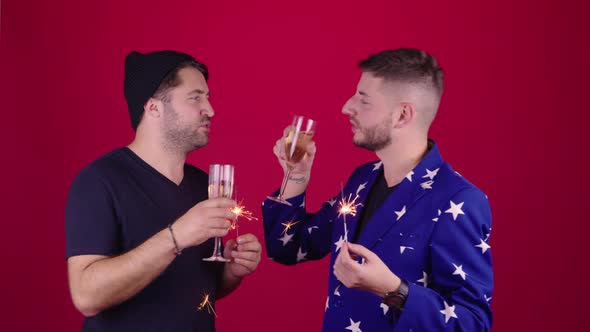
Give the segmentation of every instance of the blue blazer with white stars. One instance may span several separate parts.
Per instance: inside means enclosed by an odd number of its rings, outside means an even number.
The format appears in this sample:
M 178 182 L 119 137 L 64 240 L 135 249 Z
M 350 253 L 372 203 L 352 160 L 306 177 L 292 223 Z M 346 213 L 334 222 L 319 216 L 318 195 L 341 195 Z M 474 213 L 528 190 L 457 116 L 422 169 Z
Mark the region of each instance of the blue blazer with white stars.
M 491 301 L 493 285 L 493 274 L 489 240 L 491 229 L 491 214 L 487 197 L 476 187 L 452 169 L 442 158 L 436 145 L 432 143 L 431 148 L 425 157 L 385 200 L 368 222 L 360 235 L 358 242 L 379 256 L 392 272 L 409 284 L 409 294 L 402 313 L 397 317 L 390 308 L 383 304 L 380 297 L 370 292 L 346 288 L 333 275 L 333 266 L 345 236 L 342 216 L 337 215 L 341 198 L 358 195 L 357 202 L 364 202 L 382 167 L 382 162 L 369 163 L 358 167 L 350 177 L 342 193 L 323 204 L 321 210 L 312 214 L 305 211 L 304 194 L 289 199 L 291 206 L 267 200 L 263 203 L 265 241 L 268 255 L 277 262 L 288 265 L 320 259 L 331 253 L 328 292 L 322 331 L 351 331 L 355 332 L 386 331 L 489 331 L 492 323 Z M 355 234 L 356 224 L 364 208 L 360 205 L 356 216 L 346 215 L 348 235 Z

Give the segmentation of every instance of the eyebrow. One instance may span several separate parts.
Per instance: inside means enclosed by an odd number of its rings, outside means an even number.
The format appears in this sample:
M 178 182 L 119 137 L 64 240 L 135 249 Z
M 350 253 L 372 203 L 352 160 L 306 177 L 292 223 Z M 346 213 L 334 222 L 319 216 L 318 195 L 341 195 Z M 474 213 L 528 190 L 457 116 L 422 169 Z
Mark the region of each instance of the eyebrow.
M 195 93 L 203 95 L 204 94 L 207 96 L 210 96 L 210 92 L 205 93 L 206 92 L 200 89 L 196 89 L 191 91 L 190 90 L 189 94 L 193 94 Z
M 367 93 L 364 92 L 359 90 L 358 93 L 363 96 L 370 97 Z

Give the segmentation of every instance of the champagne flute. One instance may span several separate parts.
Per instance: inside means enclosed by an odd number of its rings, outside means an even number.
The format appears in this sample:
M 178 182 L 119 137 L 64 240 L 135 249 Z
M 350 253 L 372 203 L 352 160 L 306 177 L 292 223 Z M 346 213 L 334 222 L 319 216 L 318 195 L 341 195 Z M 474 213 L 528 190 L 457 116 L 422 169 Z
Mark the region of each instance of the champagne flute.
M 306 154 L 308 144 L 310 143 L 314 134 L 315 134 L 317 122 L 309 118 L 297 115 L 295 115 L 287 136 L 284 140 L 285 144 L 285 151 L 287 162 L 287 170 L 284 176 L 278 196 L 269 196 L 268 198 L 274 201 L 291 206 L 292 204 L 284 199 L 284 194 L 290 173 L 294 168 L 297 163 L 301 161 Z
M 209 171 L 209 181 L 208 192 L 209 198 L 213 198 L 222 197 L 231 198 L 232 196 L 234 181 L 234 165 L 211 164 Z M 223 257 L 222 248 L 222 239 L 219 237 L 215 237 L 214 251 L 211 257 L 202 259 L 205 261 L 228 262 L 231 260 Z

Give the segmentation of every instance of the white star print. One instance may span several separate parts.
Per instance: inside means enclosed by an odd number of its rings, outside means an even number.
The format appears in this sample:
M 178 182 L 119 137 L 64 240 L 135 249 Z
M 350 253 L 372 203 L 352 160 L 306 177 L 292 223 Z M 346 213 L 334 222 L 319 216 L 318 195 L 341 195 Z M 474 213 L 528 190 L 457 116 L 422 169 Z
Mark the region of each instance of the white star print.
M 315 229 L 319 229 L 319 227 L 317 226 L 313 226 L 308 228 L 308 233 L 311 234 L 314 228 Z
M 334 198 L 331 199 L 326 202 L 332 206 L 334 206 L 334 205 L 336 201 L 336 199 Z
M 423 276 L 422 278 L 417 280 L 417 282 L 423 283 L 423 285 L 426 289 L 428 285 L 428 276 L 426 272 L 424 270 L 423 272 Z
M 342 237 L 341 235 L 338 241 L 333 244 L 337 246 L 336 247 L 335 252 L 338 252 L 341 248 L 342 246 L 345 242 L 343 235 Z
M 427 178 L 428 176 L 432 181 L 437 174 L 440 168 L 438 168 L 432 171 L 431 171 L 428 169 L 426 169 L 426 175 L 425 175 L 421 178 Z
M 451 199 L 450 204 L 451 207 L 447 210 L 445 212 L 445 213 L 449 213 L 453 215 L 453 220 L 456 220 L 459 214 L 463 214 L 464 216 L 464 212 L 462 211 L 462 207 L 464 203 L 465 202 L 462 202 L 458 204 L 455 204 Z
M 383 163 L 382 161 L 379 162 L 374 164 L 374 167 L 372 171 L 376 171 L 376 170 L 380 169 L 380 168 Z
M 449 306 L 446 301 L 444 301 L 444 305 L 446 307 L 442 310 L 440 310 L 440 314 L 441 312 L 444 316 L 445 314 L 445 323 L 447 323 L 451 317 L 458 318 L 454 311 L 455 311 L 455 305 Z
M 415 249 L 413 247 L 405 246 L 400 246 L 400 254 L 403 254 L 406 249 L 413 250 Z
M 341 296 L 340 292 L 339 294 L 339 289 L 341 285 L 339 285 L 335 288 L 334 295 L 339 296 Z
M 480 239 L 480 244 L 474 246 L 481 248 L 482 252 L 483 255 L 487 250 L 491 248 L 491 246 L 486 243 L 483 239 Z
M 365 188 L 366 188 L 366 184 L 369 182 L 365 182 L 365 183 L 359 185 L 359 186 L 356 192 L 356 194 L 357 196 L 359 192 Z
M 397 216 L 396 221 L 400 219 L 406 212 L 406 206 L 404 205 L 402 209 L 399 211 L 394 211 Z
M 383 303 L 381 303 L 380 306 L 383 309 L 383 313 L 384 315 L 387 314 L 388 310 L 389 310 L 389 306 Z
M 485 298 L 487 302 L 490 302 L 492 298 L 491 296 L 489 297 L 488 298 L 486 294 L 484 294 L 484 298 Z
M 325 312 L 329 307 L 329 296 L 327 296 L 327 297 L 325 308 Z
M 432 189 L 432 184 L 435 182 L 431 180 L 429 181 L 428 181 L 421 183 L 421 187 L 424 189 Z
M 463 280 L 466 280 L 467 273 L 463 271 L 462 266 L 463 265 L 460 265 L 458 266 L 453 263 L 454 268 L 455 266 L 455 272 L 454 270 L 453 275 L 460 275 Z
M 436 217 L 432 219 L 434 222 L 438 222 L 439 218 L 437 217 Z M 438 216 L 440 216 L 442 212 L 439 208 L 438 211 Z
M 362 330 L 360 328 L 361 321 L 355 322 L 350 318 L 349 317 L 350 321 L 350 326 L 346 327 L 345 329 L 349 330 L 353 332 L 362 332 Z
M 301 207 L 305 207 L 305 201 L 303 201 L 300 206 Z
M 455 171 L 456 175 L 460 176 L 461 177 L 463 176 L 459 173 L 460 172 Z
M 303 252 L 302 253 L 302 249 L 301 246 L 298 250 L 297 257 L 297 262 L 299 262 L 306 259 L 306 257 L 305 257 L 307 253 Z
M 283 242 L 283 246 L 286 246 L 287 243 L 291 241 L 294 235 L 295 234 L 290 234 L 286 233 L 280 238 L 277 239 Z
M 406 175 L 406 179 L 408 179 L 411 183 L 412 181 L 412 175 L 416 174 L 412 171 L 409 171 L 411 172 Z

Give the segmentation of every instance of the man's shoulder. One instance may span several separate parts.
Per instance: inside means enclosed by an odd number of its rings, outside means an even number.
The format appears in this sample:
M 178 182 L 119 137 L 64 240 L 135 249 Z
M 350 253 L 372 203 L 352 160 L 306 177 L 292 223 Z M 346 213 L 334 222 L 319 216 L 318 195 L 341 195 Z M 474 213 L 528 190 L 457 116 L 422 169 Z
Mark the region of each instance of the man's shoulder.
M 438 192 L 444 192 L 449 194 L 454 195 L 462 191 L 467 190 L 471 192 L 477 192 L 485 196 L 482 190 L 457 171 L 447 162 L 443 162 L 438 172 L 436 177 L 433 179 L 432 188 L 436 188 Z
M 108 181 L 110 178 L 120 176 L 125 176 L 125 172 L 129 169 L 124 165 L 126 164 L 125 160 L 127 157 L 124 148 L 118 148 L 103 155 L 92 162 L 80 171 L 76 177 L 76 181 L 80 182 L 97 181 Z

